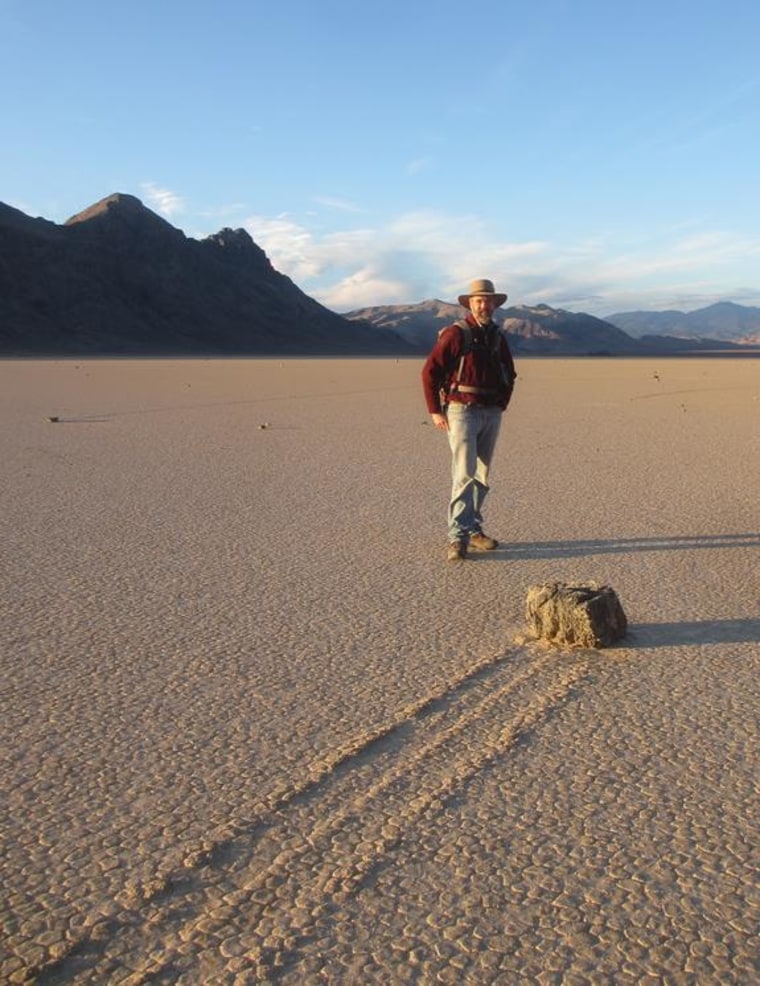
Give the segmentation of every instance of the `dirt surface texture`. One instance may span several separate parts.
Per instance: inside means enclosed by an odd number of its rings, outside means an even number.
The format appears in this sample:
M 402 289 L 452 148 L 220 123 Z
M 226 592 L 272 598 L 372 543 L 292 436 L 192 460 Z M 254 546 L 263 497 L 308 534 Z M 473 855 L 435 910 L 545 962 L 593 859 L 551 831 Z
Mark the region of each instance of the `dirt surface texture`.
M 0 979 L 3 983 L 188 984 L 455 984 L 758 983 L 758 709 L 760 705 L 760 362 L 755 359 L 596 359 L 523 359 L 493 465 L 485 528 L 501 545 L 454 565 L 445 560 L 450 452 L 424 411 L 419 360 L 54 360 L 0 362 L 0 764 L 2 787 Z M 523 618 L 530 584 L 596 581 L 615 589 L 629 621 L 625 638 L 604 650 L 556 647 L 531 638 Z

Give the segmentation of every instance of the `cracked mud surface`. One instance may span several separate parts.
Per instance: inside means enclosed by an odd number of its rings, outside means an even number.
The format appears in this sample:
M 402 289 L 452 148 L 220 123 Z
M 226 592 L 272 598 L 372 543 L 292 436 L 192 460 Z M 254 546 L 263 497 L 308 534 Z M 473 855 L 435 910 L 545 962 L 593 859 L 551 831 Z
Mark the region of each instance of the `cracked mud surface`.
M 756 494 L 760 478 L 760 392 L 756 360 L 663 361 L 635 361 L 525 360 L 500 441 L 486 517 L 505 547 L 452 567 L 444 561 L 448 458 L 445 441 L 426 424 L 415 361 L 77 361 L 0 363 L 2 484 L 1 753 L 3 796 L 0 925 L 0 981 L 12 983 L 459 983 L 756 982 L 758 959 L 757 717 L 760 620 Z M 606 581 L 618 592 L 632 630 L 621 646 L 603 651 L 555 650 L 523 636 L 526 586 L 549 579 Z

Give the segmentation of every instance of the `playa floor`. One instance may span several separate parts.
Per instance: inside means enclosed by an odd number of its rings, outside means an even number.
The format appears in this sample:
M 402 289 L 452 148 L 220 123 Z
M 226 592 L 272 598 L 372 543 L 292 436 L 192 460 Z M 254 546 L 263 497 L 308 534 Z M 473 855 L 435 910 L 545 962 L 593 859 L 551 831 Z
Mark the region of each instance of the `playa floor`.
M 759 954 L 757 710 L 760 706 L 760 363 L 755 359 L 524 360 L 493 468 L 487 529 L 503 546 L 454 566 L 445 562 L 449 461 L 446 439 L 429 425 L 419 386 L 420 360 L 5 361 L 0 363 L 0 744 L 3 858 L 0 864 L 0 979 L 3 983 L 402 984 L 757 983 Z M 606 582 L 618 592 L 631 628 L 619 646 L 603 650 L 560 650 L 530 639 L 523 624 L 527 587 L 555 580 Z

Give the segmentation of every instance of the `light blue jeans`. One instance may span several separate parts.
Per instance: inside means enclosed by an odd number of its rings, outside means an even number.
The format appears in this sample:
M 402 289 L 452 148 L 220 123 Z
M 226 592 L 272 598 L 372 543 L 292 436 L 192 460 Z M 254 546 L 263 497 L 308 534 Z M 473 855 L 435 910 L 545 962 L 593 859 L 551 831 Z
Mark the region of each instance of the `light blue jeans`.
M 489 489 L 488 480 L 489 470 L 500 428 L 503 413 L 501 408 L 450 403 L 447 410 L 448 436 L 452 457 L 452 489 L 448 517 L 448 527 L 449 541 L 467 541 L 472 534 L 482 532 L 482 506 Z

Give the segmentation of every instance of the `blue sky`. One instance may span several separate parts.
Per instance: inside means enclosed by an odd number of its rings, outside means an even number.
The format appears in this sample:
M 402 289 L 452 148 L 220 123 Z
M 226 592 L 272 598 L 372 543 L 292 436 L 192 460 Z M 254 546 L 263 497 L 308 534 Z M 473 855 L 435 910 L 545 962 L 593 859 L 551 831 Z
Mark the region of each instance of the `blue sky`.
M 59 223 L 112 192 L 129 192 L 192 237 L 201 238 L 225 226 L 245 227 L 280 270 L 309 294 L 335 310 L 456 297 L 473 277 L 491 277 L 515 304 L 545 304 L 602 315 L 635 308 L 697 308 L 722 298 L 760 306 L 760 4 L 755 0 L 641 0 L 614 4 L 607 0 L 491 0 L 470 6 L 450 0 L 364 3 L 345 0 L 0 0 L 0 201 Z

